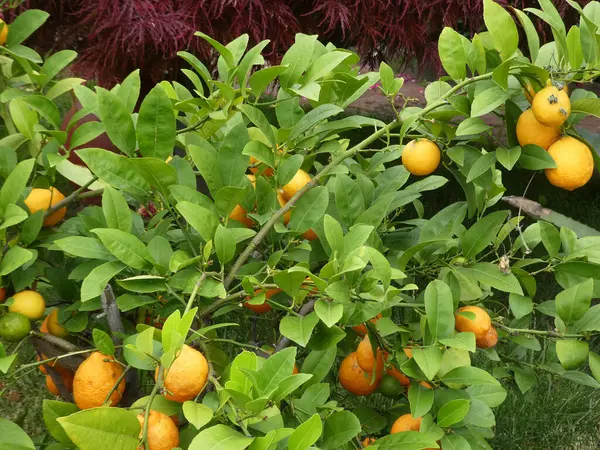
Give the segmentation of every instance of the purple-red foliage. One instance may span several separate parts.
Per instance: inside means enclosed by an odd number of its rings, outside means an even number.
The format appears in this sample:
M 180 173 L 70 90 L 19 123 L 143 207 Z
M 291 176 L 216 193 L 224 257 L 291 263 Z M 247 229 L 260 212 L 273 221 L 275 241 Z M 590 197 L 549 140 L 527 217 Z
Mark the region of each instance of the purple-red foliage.
M 136 68 L 141 68 L 145 81 L 176 78 L 179 62 L 175 52 L 188 49 L 210 63 L 213 55 L 209 46 L 193 34 L 197 29 L 226 43 L 243 33 L 249 33 L 252 44 L 264 39 L 271 39 L 265 57 L 275 63 L 293 42 L 296 33 L 319 34 L 322 40 L 330 40 L 337 45 L 355 48 L 367 62 L 396 59 L 407 61 L 415 57 L 422 64 L 437 64 L 437 38 L 444 26 L 451 26 L 469 35 L 481 29 L 483 22 L 483 0 L 62 0 L 28 0 L 24 5 L 47 10 L 51 15 L 51 20 L 37 36 L 36 45 L 46 49 L 74 48 L 80 53 L 73 69 L 83 76 L 96 79 L 101 85 L 109 85 L 120 80 Z M 539 7 L 537 0 L 497 0 L 502 4 L 520 8 Z M 576 23 L 577 17 L 564 0 L 553 0 L 562 14 L 568 13 L 570 22 Z M 579 4 L 585 4 L 590 0 L 579 0 Z

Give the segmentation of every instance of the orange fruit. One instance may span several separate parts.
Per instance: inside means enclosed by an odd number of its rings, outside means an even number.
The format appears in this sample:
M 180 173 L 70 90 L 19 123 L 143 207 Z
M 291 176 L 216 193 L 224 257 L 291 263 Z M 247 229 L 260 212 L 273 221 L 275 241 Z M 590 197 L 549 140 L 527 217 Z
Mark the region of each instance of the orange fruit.
M 166 391 L 164 395 L 167 399 L 182 403 L 186 401 L 194 399 L 202 390 L 207 383 L 209 370 L 207 361 L 202 353 L 185 344 L 179 354 L 175 359 L 169 369 L 165 371 L 165 376 L 163 384 Z M 155 374 L 155 379 L 158 379 L 158 372 L 159 368 L 157 368 Z
M 54 308 L 44 321 L 48 330 L 49 334 L 59 337 L 63 338 L 68 336 L 69 332 L 59 323 L 58 318 L 58 308 Z
M 404 347 L 403 350 L 405 354 L 409 359 L 413 357 L 412 348 L 408 347 Z
M 432 141 L 424 138 L 410 141 L 404 148 L 401 156 L 403 165 L 411 174 L 421 176 L 428 175 L 435 171 L 439 164 L 441 159 L 439 147 Z
M 552 185 L 571 191 L 584 185 L 591 179 L 594 169 L 594 162 L 592 153 L 588 146 L 582 142 L 570 136 L 565 136 L 548 148 L 548 152 L 555 162 L 557 167 L 552 169 L 546 169 L 545 173 L 548 180 Z
M 29 290 L 25 290 L 13 295 L 13 304 L 9 306 L 9 311 L 19 313 L 27 317 L 33 321 L 40 319 L 43 316 L 46 306 L 44 298 L 37 292 Z
M 251 228 L 254 223 L 247 215 L 246 210 L 242 206 L 238 204 L 234 208 L 230 214 L 229 219 L 235 220 L 245 225 L 246 227 Z
M 123 368 L 119 363 L 115 362 L 114 357 L 98 352 L 93 352 L 79 367 L 76 372 L 73 383 L 73 393 L 75 402 L 80 409 L 87 409 L 102 406 L 107 396 L 123 372 Z M 116 389 L 112 393 L 109 399 L 110 406 L 116 406 L 121 400 L 125 387 L 125 379 L 123 378 Z
M 294 364 L 294 366 L 292 374 L 294 375 L 299 373 L 299 370 L 296 364 Z
M 392 364 L 386 371 L 387 374 L 395 378 L 399 381 L 401 385 L 406 386 L 410 386 L 410 379 L 394 366 Z
M 0 20 L 0 24 L 2 24 L 2 28 L 0 32 L 0 45 L 5 45 L 8 36 L 9 28 L 8 24 L 6 24 L 1 18 Z
M 302 235 L 303 238 L 310 241 L 316 240 L 318 239 L 318 235 L 311 229 L 310 229 L 305 232 Z
M 391 434 L 408 431 L 419 431 L 421 423 L 421 418 L 413 418 L 411 414 L 404 414 L 397 419 L 392 426 L 391 430 Z
M 376 441 L 376 439 L 371 437 L 367 437 L 362 441 L 362 445 L 364 449 L 365 448 L 372 444 L 374 444 Z
M 252 304 L 247 301 L 243 303 L 245 307 L 258 314 L 262 314 L 271 311 L 271 306 L 266 301 L 262 304 Z M 268 289 L 265 294 L 266 299 L 270 299 L 274 295 L 283 291 L 280 289 Z M 261 290 L 255 290 L 255 295 L 261 292 Z
M 285 199 L 282 194 L 278 193 L 277 195 L 277 199 L 280 206 L 281 207 L 285 206 L 286 202 L 287 203 Z M 291 218 L 291 210 L 285 213 L 283 217 L 284 222 L 284 226 L 288 224 Z
M 367 329 L 366 325 L 362 324 L 358 324 L 360 325 L 353 326 L 352 329 L 357 333 L 362 335 L 366 335 L 367 333 Z M 370 322 L 374 324 L 383 316 L 380 312 L 379 314 L 370 320 Z
M 71 371 L 66 370 L 66 371 L 60 373 L 63 384 L 68 391 L 71 392 L 73 391 L 73 383 L 74 377 Z M 50 375 L 46 375 L 46 385 L 48 389 L 52 394 L 56 396 L 60 396 L 60 392 L 58 388 Z
M 42 322 L 42 323 L 40 326 L 40 332 L 47 334 L 49 334 L 48 324 L 49 318 L 49 316 L 46 316 Z
M 550 127 L 543 125 L 537 121 L 533 113 L 532 109 L 528 109 L 519 116 L 516 127 L 516 132 L 518 141 L 521 146 L 532 144 L 538 145 L 546 150 L 559 139 L 561 135 L 561 131 L 560 127 Z
M 476 346 L 483 349 L 492 348 L 497 344 L 498 340 L 498 336 L 496 328 L 492 326 L 485 335 L 476 338 Z
M 168 416 L 157 411 L 151 410 L 148 417 L 148 423 L 147 434 L 148 446 L 150 450 L 170 450 L 179 447 L 180 438 L 178 429 L 173 420 Z M 145 414 L 141 413 L 136 416 L 140 424 L 140 437 L 142 437 L 144 428 Z M 144 450 L 144 444 L 138 446 L 138 450 Z
M 292 179 L 285 185 L 283 187 L 281 193 L 285 200 L 289 200 L 302 188 L 311 181 L 311 177 L 308 173 L 301 169 L 299 169 Z
M 561 126 L 569 116 L 571 111 L 571 104 L 568 95 L 564 89 L 559 89 L 554 86 L 547 86 L 538 92 L 535 96 L 532 103 L 532 110 L 538 122 L 546 126 Z
M 27 197 L 24 202 L 32 214 L 40 210 L 46 210 L 60 202 L 65 198 L 63 194 L 53 187 L 47 189 L 33 188 Z M 43 227 L 50 227 L 55 225 L 63 219 L 68 209 L 64 206 L 43 220 Z
M 491 327 L 491 319 L 488 313 L 482 308 L 475 306 L 465 306 L 458 309 L 456 313 L 465 312 L 469 312 L 475 314 L 475 319 L 473 320 L 459 314 L 455 314 L 455 326 L 457 331 L 462 332 L 473 332 L 476 337 L 484 336 L 489 330 Z
M 377 348 L 377 362 L 375 362 L 375 357 L 373 354 L 371 343 L 368 335 L 366 334 L 358 346 L 356 352 L 358 365 L 366 372 L 372 372 L 376 369 L 378 375 L 383 373 L 384 365 L 384 353 L 381 349 Z
M 339 369 L 339 380 L 342 386 L 348 391 L 358 396 L 365 396 L 373 393 L 377 389 L 381 376 L 377 377 L 371 385 L 372 374 L 363 370 L 358 364 L 356 351 L 348 355 L 342 362 Z
M 273 174 L 273 170 L 271 167 L 267 167 L 262 173 L 262 175 L 266 177 L 274 175 Z M 260 161 L 255 158 L 251 156 L 250 159 L 249 164 L 252 165 L 257 165 L 262 162 Z M 259 167 L 250 167 L 249 170 L 254 174 L 255 174 L 260 171 Z
M 0 288 L 0 303 L 3 303 L 5 301 L 6 297 L 6 289 L 4 288 Z

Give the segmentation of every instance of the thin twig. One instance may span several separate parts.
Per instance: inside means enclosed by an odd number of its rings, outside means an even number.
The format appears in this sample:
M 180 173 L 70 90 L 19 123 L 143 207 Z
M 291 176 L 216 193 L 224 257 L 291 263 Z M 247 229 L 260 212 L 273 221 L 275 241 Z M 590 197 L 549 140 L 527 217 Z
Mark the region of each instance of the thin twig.
M 497 322 L 493 322 L 494 326 L 503 330 L 514 336 L 524 334 L 543 336 L 559 338 L 585 338 L 589 336 L 581 334 L 563 334 L 559 332 L 551 330 L 543 330 L 523 329 L 519 329 L 511 328 Z
M 92 179 L 65 198 L 61 201 L 51 207 L 45 212 L 44 217 L 47 217 L 57 211 L 79 198 L 84 198 L 80 194 L 88 188 L 92 184 L 98 180 L 98 176 L 94 176 Z M 95 190 L 90 192 L 96 192 Z
M 188 312 L 191 308 L 194 301 L 198 293 L 199 289 L 207 277 L 207 273 L 203 272 L 200 277 L 195 284 L 192 292 L 188 301 L 185 309 L 184 314 Z
M 118 387 L 123 380 L 127 374 L 128 372 L 132 367 L 132 366 L 127 365 L 129 366 L 126 366 L 123 372 L 116 381 L 106 397 L 103 403 L 106 404 L 110 399 L 112 395 L 118 388 Z

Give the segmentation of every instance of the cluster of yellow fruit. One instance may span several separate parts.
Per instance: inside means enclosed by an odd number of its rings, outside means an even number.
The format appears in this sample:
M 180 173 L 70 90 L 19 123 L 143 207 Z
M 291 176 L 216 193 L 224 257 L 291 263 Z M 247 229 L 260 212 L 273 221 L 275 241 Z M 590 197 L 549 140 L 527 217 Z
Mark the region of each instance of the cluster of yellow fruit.
M 285 185 L 281 188 L 277 194 L 278 202 L 281 208 L 302 188 L 311 181 L 311 176 L 303 170 L 299 169 L 292 179 Z M 254 225 L 254 221 L 247 215 L 247 211 L 239 204 L 234 207 L 228 219 L 236 220 L 251 229 Z M 258 173 L 259 168 L 252 165 L 261 164 L 258 160 L 251 156 L 249 170 L 253 173 L 246 175 L 255 189 L 256 187 L 256 173 Z M 319 238 L 311 228 L 301 235 L 304 239 L 311 240 L 315 240 Z M 291 219 L 292 211 L 288 211 L 283 215 L 284 225 L 287 225 Z M 273 175 L 273 169 L 268 168 L 262 172 L 263 176 L 269 177 Z
M 31 330 L 31 321 L 36 321 L 42 318 L 44 314 L 46 306 L 44 298 L 37 292 L 29 290 L 26 290 L 13 294 L 13 302 L 8 308 L 8 313 L 4 314 L 0 319 L 0 338 L 10 341 L 17 341 L 22 339 L 28 335 Z M 6 295 L 6 291 L 2 287 L 0 298 L 0 303 L 4 302 Z M 56 324 L 58 324 L 55 314 Z
M 408 391 L 411 385 L 410 379 L 392 364 L 387 363 L 388 353 L 378 348 L 375 356 L 370 342 L 365 324 L 362 324 L 351 328 L 363 337 L 355 352 L 350 353 L 342 362 L 339 369 L 339 379 L 342 386 L 354 395 L 363 396 L 370 395 L 378 389 L 385 395 L 393 394 L 390 390 L 396 390 L 397 394 L 401 393 L 401 385 Z M 498 340 L 497 330 L 493 326 L 489 314 L 482 308 L 475 306 L 465 306 L 458 309 L 455 315 L 455 327 L 458 332 L 471 332 L 475 334 L 477 347 L 485 349 L 494 347 Z M 404 414 L 395 421 L 391 428 L 391 434 L 407 431 L 419 431 L 422 418 L 414 418 L 409 414 Z M 373 444 L 377 439 L 368 436 L 362 443 L 363 447 Z M 403 351 L 409 359 L 413 357 L 412 348 L 404 346 Z M 430 383 L 421 380 L 420 385 L 429 389 L 434 389 Z M 382 316 L 380 314 L 370 321 L 374 324 Z M 396 380 L 386 382 L 386 378 Z M 471 313 L 466 315 L 460 313 Z
M 554 160 L 557 168 L 545 169 L 546 177 L 552 185 L 571 191 L 584 185 L 591 179 L 594 168 L 594 162 L 592 152 L 586 144 L 571 136 L 563 136 L 561 127 L 568 118 L 571 112 L 571 106 L 567 86 L 554 86 L 549 80 L 549 85 L 535 93 L 531 87 L 526 88 L 525 94 L 531 104 L 531 108 L 522 113 L 517 122 L 516 132 L 518 141 L 521 146 L 533 144 L 545 149 Z

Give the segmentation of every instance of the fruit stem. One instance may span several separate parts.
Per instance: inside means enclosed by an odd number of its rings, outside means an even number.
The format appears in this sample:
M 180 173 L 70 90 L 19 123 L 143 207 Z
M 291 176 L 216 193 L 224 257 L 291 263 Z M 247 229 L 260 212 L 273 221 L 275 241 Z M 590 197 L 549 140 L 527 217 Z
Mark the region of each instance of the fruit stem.
M 253 252 L 268 234 L 280 217 L 292 209 L 292 208 L 303 195 L 313 188 L 317 186 L 319 180 L 325 176 L 338 165 L 348 158 L 353 156 L 384 135 L 388 133 L 393 129 L 402 123 L 397 118 L 348 150 L 336 157 L 327 165 L 308 183 L 296 192 L 287 203 L 273 214 L 238 257 L 224 281 L 224 287 L 227 290 L 238 272 Z M 436 101 L 422 110 L 417 114 L 417 118 L 421 118 L 433 110 L 446 104 L 447 98 L 468 85 L 483 80 L 493 77 L 491 72 L 478 76 L 466 79 L 452 88 Z

